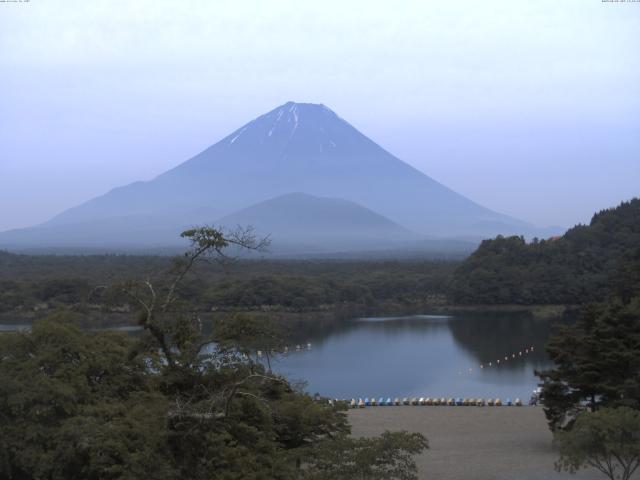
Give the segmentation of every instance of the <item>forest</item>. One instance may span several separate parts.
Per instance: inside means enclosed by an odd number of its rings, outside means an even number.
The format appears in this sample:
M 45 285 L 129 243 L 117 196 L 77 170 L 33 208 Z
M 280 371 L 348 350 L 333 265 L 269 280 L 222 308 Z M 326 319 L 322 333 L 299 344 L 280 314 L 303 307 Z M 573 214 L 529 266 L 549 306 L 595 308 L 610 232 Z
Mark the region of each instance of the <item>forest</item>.
M 239 260 L 234 262 L 203 264 L 194 275 L 184 280 L 180 287 L 182 298 L 200 312 L 225 311 L 331 312 L 346 310 L 389 310 L 420 309 L 427 305 L 442 304 L 445 300 L 447 282 L 456 264 L 445 261 L 389 261 L 303 260 L 295 261 Z M 112 291 L 108 296 L 98 287 L 125 282 L 134 278 L 161 278 L 171 265 L 171 258 L 160 256 L 97 255 L 90 256 L 18 255 L 0 251 L 0 317 L 8 320 L 40 318 L 59 308 L 71 309 L 91 316 L 96 322 L 117 321 L 130 310 L 130 298 Z
M 640 198 L 621 203 L 618 207 L 601 211 L 594 215 L 589 225 L 577 225 L 560 237 L 527 242 L 521 236 L 503 237 L 483 241 L 477 250 L 456 268 L 449 286 L 448 294 L 452 303 L 467 304 L 564 304 L 575 305 L 604 299 L 614 290 L 627 299 L 637 294 L 640 287 Z
M 197 274 L 185 280 L 180 287 L 181 297 L 199 312 L 250 311 L 293 313 L 315 313 L 415 312 L 428 308 L 464 305 L 578 305 L 595 300 L 603 300 L 613 291 L 627 299 L 638 294 L 640 279 L 640 199 L 633 200 L 595 214 L 589 225 L 577 225 L 560 237 L 527 241 L 522 236 L 502 237 L 484 241 L 472 255 L 462 262 L 449 260 L 244 260 L 217 262 L 201 266 Z M 0 320 L 7 322 L 42 318 L 60 307 L 83 313 L 90 323 L 123 323 L 131 309 L 130 301 L 123 295 L 112 291 L 107 295 L 102 287 L 125 282 L 133 278 L 160 278 L 170 267 L 172 258 L 165 256 L 108 255 L 21 255 L 0 251 Z

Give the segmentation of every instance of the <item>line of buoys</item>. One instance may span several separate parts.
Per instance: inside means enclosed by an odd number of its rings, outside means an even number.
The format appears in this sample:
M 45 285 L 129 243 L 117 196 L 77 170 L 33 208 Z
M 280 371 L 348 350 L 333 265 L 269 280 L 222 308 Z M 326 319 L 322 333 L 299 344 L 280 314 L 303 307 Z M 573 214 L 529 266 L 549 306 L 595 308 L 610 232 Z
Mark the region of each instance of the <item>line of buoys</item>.
M 294 350 L 298 352 L 305 350 L 311 350 L 312 346 L 311 342 L 307 342 L 306 344 L 298 344 L 292 347 L 286 346 L 283 347 L 282 351 L 277 352 L 272 349 L 270 354 L 275 355 L 279 353 L 285 354 L 285 355 Z M 257 355 L 260 359 L 265 353 L 265 351 L 257 350 Z
M 499 398 L 453 398 L 407 397 L 402 398 L 396 397 L 392 400 L 390 397 L 380 397 L 377 399 L 374 397 L 365 397 L 364 399 L 360 398 L 357 399 L 353 398 L 346 402 L 349 404 L 350 408 L 361 408 L 377 406 L 475 406 L 523 406 L 521 399 L 517 398 L 513 401 L 508 397 L 504 402 Z
M 510 359 L 515 359 L 534 352 L 534 346 L 530 346 L 521 350 L 516 353 L 507 354 L 502 358 L 497 359 L 496 362 L 490 361 L 485 364 L 480 364 L 478 368 L 482 369 L 500 365 L 501 362 L 506 362 Z M 468 373 L 472 373 L 472 369 L 470 368 Z
M 515 352 L 504 356 L 495 360 L 480 364 L 479 367 L 482 370 L 489 368 L 496 367 L 503 365 L 511 359 L 516 359 L 527 355 L 534 352 L 534 346 L 530 346 L 521 350 L 516 353 Z M 468 374 L 470 375 L 474 373 L 474 369 L 471 367 L 466 370 L 459 370 L 458 375 Z

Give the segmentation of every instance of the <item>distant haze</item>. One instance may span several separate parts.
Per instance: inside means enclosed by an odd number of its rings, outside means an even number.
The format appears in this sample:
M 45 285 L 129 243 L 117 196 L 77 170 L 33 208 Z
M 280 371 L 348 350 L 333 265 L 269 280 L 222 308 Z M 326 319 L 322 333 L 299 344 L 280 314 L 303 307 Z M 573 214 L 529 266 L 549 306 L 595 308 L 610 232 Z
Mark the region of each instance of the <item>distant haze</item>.
M 357 128 L 405 162 L 485 207 L 539 225 L 565 225 L 588 221 L 593 212 L 640 193 L 640 4 L 581 0 L 414 2 L 264 2 L 139 0 L 134 2 L 52 0 L 0 4 L 0 230 L 33 225 L 120 185 L 153 178 L 213 144 L 247 121 L 287 101 L 324 103 L 347 118 Z
M 192 158 L 149 181 L 121 186 L 65 211 L 49 221 L 31 228 L 0 232 L 0 248 L 70 249 L 83 252 L 85 248 L 116 249 L 164 248 L 183 244 L 178 234 L 194 225 L 214 224 L 227 230 L 242 226 L 253 226 L 259 235 L 271 235 L 274 241 L 272 253 L 294 254 L 377 251 L 415 251 L 440 255 L 452 253 L 441 250 L 442 240 L 479 239 L 502 234 L 520 234 L 547 237 L 561 231 L 544 229 L 488 209 L 455 192 L 390 154 L 323 104 L 287 102 L 249 122 Z

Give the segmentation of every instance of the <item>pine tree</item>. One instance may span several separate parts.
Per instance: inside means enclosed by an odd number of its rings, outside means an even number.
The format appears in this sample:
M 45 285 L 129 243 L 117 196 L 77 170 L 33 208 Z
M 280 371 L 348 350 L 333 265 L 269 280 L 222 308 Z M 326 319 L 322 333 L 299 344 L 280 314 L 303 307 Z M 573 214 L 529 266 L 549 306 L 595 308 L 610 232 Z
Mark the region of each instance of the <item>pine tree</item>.
M 626 304 L 617 299 L 613 299 L 605 304 L 589 306 L 575 325 L 560 327 L 548 343 L 547 352 L 556 365 L 554 369 L 537 373 L 543 382 L 543 398 L 546 416 L 553 431 L 571 424 L 577 413 L 586 409 L 594 411 L 603 406 L 626 406 L 640 410 L 640 299 L 635 299 Z

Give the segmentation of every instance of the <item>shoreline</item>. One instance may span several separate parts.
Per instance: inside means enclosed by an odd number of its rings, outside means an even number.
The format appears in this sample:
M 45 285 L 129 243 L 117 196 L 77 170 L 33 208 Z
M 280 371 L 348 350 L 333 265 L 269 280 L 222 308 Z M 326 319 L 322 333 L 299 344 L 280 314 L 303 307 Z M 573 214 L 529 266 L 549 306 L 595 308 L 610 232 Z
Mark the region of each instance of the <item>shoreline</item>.
M 448 305 L 444 304 L 398 305 L 382 305 L 377 308 L 346 304 L 320 310 L 300 311 L 273 308 L 267 309 L 220 309 L 213 311 L 202 311 L 201 314 L 207 317 L 224 316 L 239 314 L 251 314 L 273 318 L 285 325 L 294 323 L 331 321 L 338 322 L 361 316 L 406 316 L 422 314 L 448 314 L 465 313 L 488 314 L 530 314 L 533 318 L 542 320 L 556 318 L 575 312 L 580 307 L 573 305 L 520 305 L 514 304 L 492 305 Z M 10 312 L 0 313 L 0 325 L 29 325 L 61 310 L 67 310 L 71 315 L 88 317 L 89 321 L 83 322 L 98 327 L 106 327 L 110 326 L 125 327 L 137 325 L 129 319 L 135 318 L 135 312 L 98 312 L 94 309 L 80 309 L 50 308 L 45 310 Z

